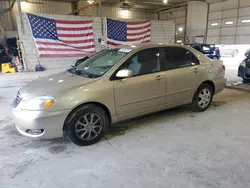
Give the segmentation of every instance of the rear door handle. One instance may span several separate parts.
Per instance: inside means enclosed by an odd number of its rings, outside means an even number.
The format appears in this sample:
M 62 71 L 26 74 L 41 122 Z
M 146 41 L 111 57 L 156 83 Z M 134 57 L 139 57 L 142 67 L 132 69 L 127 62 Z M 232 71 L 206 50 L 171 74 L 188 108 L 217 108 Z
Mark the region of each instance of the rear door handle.
M 161 80 L 164 79 L 163 75 L 157 75 L 155 79 L 157 80 Z

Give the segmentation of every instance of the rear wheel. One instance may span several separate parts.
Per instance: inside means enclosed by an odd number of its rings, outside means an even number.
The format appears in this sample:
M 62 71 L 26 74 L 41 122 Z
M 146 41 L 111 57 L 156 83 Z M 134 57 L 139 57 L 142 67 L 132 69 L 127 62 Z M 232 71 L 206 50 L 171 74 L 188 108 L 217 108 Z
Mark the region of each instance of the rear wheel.
M 204 83 L 198 88 L 193 98 L 192 107 L 193 111 L 200 112 L 207 110 L 211 104 L 213 97 L 213 91 L 212 87 L 208 84 Z
M 84 146 L 93 144 L 99 141 L 104 135 L 106 129 L 108 125 L 108 118 L 104 110 L 101 108 L 95 105 L 87 105 L 81 107 L 74 112 L 72 112 L 72 115 L 68 118 L 69 120 L 66 125 L 66 134 L 71 141 L 75 144 L 80 146 Z

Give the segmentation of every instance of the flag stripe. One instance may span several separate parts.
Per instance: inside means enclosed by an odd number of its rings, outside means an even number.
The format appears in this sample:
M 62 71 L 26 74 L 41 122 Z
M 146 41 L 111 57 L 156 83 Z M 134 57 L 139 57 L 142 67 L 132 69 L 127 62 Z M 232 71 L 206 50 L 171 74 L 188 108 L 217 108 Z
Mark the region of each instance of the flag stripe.
M 58 37 L 70 37 L 73 38 L 71 37 L 75 38 L 82 37 L 93 36 L 93 32 L 91 30 L 90 33 L 80 34 L 70 34 L 58 33 Z
M 138 27 L 134 28 L 136 27 L 132 28 L 128 28 L 127 30 L 138 30 L 143 29 L 150 28 L 150 26 L 141 26 L 143 27 Z
M 86 54 L 82 53 L 84 54 L 63 54 L 63 57 L 81 57 L 90 56 L 94 54 L 88 54 L 84 53 Z M 61 58 L 62 56 L 62 54 L 40 54 L 40 57 L 49 58 Z
M 147 36 L 143 36 L 139 38 L 129 39 L 127 39 L 128 42 L 132 42 L 145 40 L 146 39 L 150 39 L 150 35 L 145 35 Z
M 40 46 L 46 46 L 48 47 L 55 46 L 53 47 L 57 46 L 55 47 L 66 46 L 71 46 L 75 48 L 82 48 L 88 46 L 95 46 L 94 43 L 95 42 L 83 43 L 67 44 L 60 42 L 45 42 L 37 41 L 36 44 Z
M 149 28 L 151 25 L 150 21 L 149 23 L 136 25 L 127 25 L 127 28 L 133 28 L 144 27 L 148 26 Z
M 149 29 L 147 30 L 146 30 L 142 32 L 136 33 L 138 32 L 134 33 L 127 33 L 127 37 L 129 38 L 131 36 L 135 36 L 144 35 L 148 33 L 149 35 L 151 30 Z
M 57 27 L 57 31 L 80 31 L 89 30 L 93 29 L 92 26 L 89 26 L 85 27 L 79 27 L 75 28 L 67 27 Z
M 147 31 L 151 32 L 151 28 L 150 27 L 148 28 L 136 30 L 127 30 L 127 34 L 136 33 L 147 32 Z
M 81 50 L 77 49 L 69 48 L 47 48 L 39 47 L 39 49 L 38 47 L 39 51 L 52 51 L 57 52 L 59 51 L 62 52 L 60 51 L 65 52 L 73 51 L 76 52 L 82 52 Z M 93 48 L 85 48 L 85 50 L 83 52 L 86 53 L 86 52 L 93 53 L 95 52 L 95 49 Z

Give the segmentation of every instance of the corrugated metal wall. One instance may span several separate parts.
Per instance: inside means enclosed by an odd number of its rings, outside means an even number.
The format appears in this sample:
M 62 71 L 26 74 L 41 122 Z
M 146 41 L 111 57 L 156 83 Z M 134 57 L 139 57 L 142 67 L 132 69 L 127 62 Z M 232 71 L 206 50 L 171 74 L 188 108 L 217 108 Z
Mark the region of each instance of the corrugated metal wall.
M 207 39 L 207 43 L 224 44 L 250 44 L 250 0 L 228 0 L 228 1 L 210 4 L 209 9 L 209 13 Z
M 5 31 L 10 31 L 14 30 L 14 28 L 11 17 L 11 13 L 10 12 L 6 12 L 8 13 L 0 14 L 0 23 L 2 27 Z M 9 8 L 9 2 L 7 1 L 0 1 L 0 8 L 3 9 Z
M 23 2 L 21 3 L 23 12 L 36 13 L 55 14 L 62 14 L 64 15 L 71 12 L 71 3 L 65 2 L 58 2 L 39 0 L 37 0 L 35 1 L 42 4 L 29 3 Z M 18 11 L 17 6 L 16 2 L 11 12 L 6 13 L 2 15 L 0 15 L 0 22 L 2 26 L 5 31 L 11 31 L 16 30 L 16 16 Z M 9 8 L 9 2 L 4 0 L 0 0 L 0 8 L 2 9 Z M 14 19 L 11 19 L 11 15 L 12 17 Z
M 128 19 L 144 19 L 157 20 L 157 14 L 153 12 L 144 11 L 136 10 L 131 10 L 125 11 L 121 10 L 117 7 L 107 6 L 103 6 L 102 11 L 102 16 L 105 17 L 113 18 Z M 94 6 L 92 7 L 87 9 L 83 11 L 80 11 L 79 15 L 90 16 L 99 16 L 98 13 L 98 6 Z

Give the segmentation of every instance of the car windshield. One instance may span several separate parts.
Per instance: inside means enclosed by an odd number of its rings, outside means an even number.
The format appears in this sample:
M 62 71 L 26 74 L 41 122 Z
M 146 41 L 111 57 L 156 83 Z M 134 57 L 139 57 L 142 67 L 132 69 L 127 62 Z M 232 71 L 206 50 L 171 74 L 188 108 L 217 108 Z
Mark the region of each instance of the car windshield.
M 86 60 L 82 63 L 75 67 L 69 70 L 71 73 L 86 77 L 92 78 L 96 78 L 101 76 L 105 74 L 108 71 L 117 63 L 131 51 L 130 49 L 113 49 L 111 50 L 104 50 L 100 52 Z

